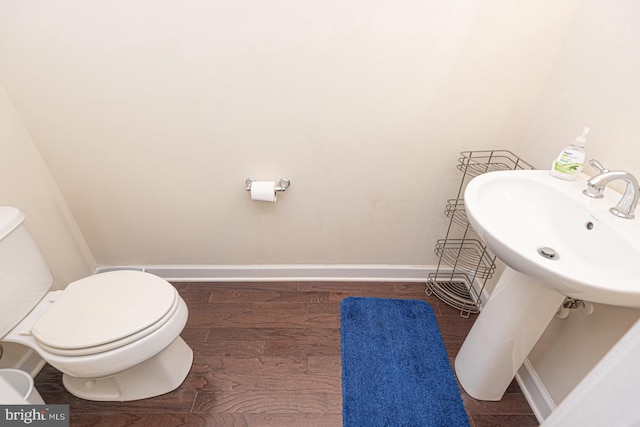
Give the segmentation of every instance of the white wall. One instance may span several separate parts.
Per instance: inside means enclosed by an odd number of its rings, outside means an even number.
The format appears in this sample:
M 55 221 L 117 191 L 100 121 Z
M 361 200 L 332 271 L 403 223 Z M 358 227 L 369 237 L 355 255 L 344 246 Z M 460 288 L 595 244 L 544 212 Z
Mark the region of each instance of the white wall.
M 592 127 L 586 148 L 589 158 L 596 158 L 609 168 L 628 170 L 640 178 L 640 28 L 637 23 L 640 18 L 640 3 L 632 0 L 611 1 L 603 0 L 581 0 L 573 24 L 552 71 L 542 97 L 520 149 L 521 154 L 540 168 L 547 168 L 559 150 L 570 143 L 586 124 Z M 557 405 L 622 335 L 640 316 L 640 311 L 606 306 L 596 306 L 596 313 L 589 317 L 576 312 L 565 320 L 554 320 L 530 355 L 529 358 Z M 587 166 L 584 171 L 594 175 L 594 170 Z M 632 396 L 618 396 L 623 400 Z
M 25 224 L 47 261 L 54 278 L 54 288 L 61 289 L 72 281 L 91 273 L 95 266 L 95 262 L 63 197 L 43 160 L 32 141 L 28 132 L 9 100 L 4 90 L 0 84 L 0 144 L 2 151 L 0 158 L 0 205 L 16 206 L 26 214 Z
M 433 245 L 442 234 L 444 201 L 455 194 L 459 178 L 455 165 L 459 151 L 468 149 L 515 149 L 522 139 L 578 0 L 524 2 L 475 0 L 441 1 L 396 0 L 274 1 L 125 1 L 101 2 L 28 0 L 20 2 L 0 0 L 0 78 L 64 195 L 99 265 L 130 264 L 434 264 Z M 293 186 L 274 206 L 250 202 L 243 187 L 246 177 L 266 179 L 290 178 Z

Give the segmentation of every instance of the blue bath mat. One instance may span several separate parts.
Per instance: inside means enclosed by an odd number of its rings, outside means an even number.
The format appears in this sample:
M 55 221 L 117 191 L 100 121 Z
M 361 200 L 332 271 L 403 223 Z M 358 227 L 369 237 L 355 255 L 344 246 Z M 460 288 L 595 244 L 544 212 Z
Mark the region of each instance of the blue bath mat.
M 343 393 L 343 427 L 403 426 L 436 427 L 468 427 L 469 423 L 455 378 L 451 368 L 432 308 L 425 301 L 350 297 L 343 300 L 341 310 L 342 385 Z

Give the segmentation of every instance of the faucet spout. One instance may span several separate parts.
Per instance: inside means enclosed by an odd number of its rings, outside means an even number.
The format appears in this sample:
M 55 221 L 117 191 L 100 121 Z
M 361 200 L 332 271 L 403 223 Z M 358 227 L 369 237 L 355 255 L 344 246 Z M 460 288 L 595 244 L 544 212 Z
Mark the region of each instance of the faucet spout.
M 636 216 L 634 213 L 640 198 L 640 187 L 636 178 L 631 173 L 624 171 L 608 171 L 608 170 L 589 179 L 587 183 L 587 188 L 582 192 L 589 197 L 601 198 L 607 184 L 615 180 L 623 180 L 626 184 L 626 189 L 618 204 L 614 207 L 610 208 L 610 212 L 617 216 L 627 219 L 632 219 Z

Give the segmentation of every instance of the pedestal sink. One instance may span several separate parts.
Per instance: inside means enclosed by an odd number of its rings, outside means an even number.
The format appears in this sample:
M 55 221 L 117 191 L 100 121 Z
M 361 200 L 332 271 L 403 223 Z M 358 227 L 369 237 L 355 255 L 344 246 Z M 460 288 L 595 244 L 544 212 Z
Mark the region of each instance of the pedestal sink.
M 500 400 L 515 374 L 551 320 L 566 296 L 598 303 L 640 308 L 640 269 L 637 264 L 640 259 L 640 219 L 630 220 L 614 216 L 608 210 L 620 200 L 619 194 L 607 188 L 603 199 L 592 199 L 582 194 L 588 177 L 582 174 L 574 181 L 563 181 L 550 176 L 548 171 L 517 170 L 493 172 L 474 178 L 465 190 L 465 205 L 470 223 L 481 239 L 507 266 L 456 357 L 455 366 L 460 383 L 471 397 L 482 400 Z

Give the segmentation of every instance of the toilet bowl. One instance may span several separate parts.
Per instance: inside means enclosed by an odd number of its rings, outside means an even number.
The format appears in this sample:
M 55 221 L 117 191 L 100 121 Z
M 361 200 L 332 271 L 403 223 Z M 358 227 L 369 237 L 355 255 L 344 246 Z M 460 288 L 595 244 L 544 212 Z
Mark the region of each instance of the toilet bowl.
M 141 271 L 112 271 L 77 280 L 61 291 L 50 291 L 53 279 L 45 261 L 23 223 L 26 216 L 15 207 L 0 206 L 0 342 L 11 342 L 30 347 L 51 365 L 63 372 L 63 382 L 68 391 L 78 397 L 90 400 L 126 401 L 147 398 L 166 393 L 178 387 L 187 376 L 193 360 L 193 352 L 179 335 L 186 324 L 188 311 L 185 303 L 171 284 L 156 276 Z
M 34 386 L 33 378 L 26 372 L 18 369 L 4 368 L 0 370 L 0 404 L 7 405 L 29 405 L 44 404 L 44 402 Z
M 63 383 L 69 392 L 83 399 L 105 401 L 121 401 L 143 399 L 168 392 L 178 387 L 189 372 L 193 358 L 192 351 L 179 335 L 187 321 L 188 311 L 185 303 L 172 285 L 157 276 L 137 271 L 113 271 L 81 279 L 68 285 L 65 290 L 49 292 L 15 327 L 2 337 L 0 341 L 19 343 L 37 351 L 43 359 L 63 373 Z

